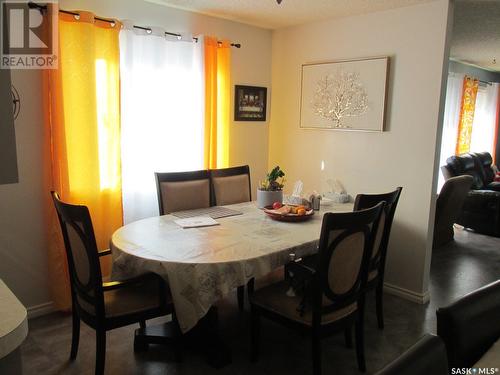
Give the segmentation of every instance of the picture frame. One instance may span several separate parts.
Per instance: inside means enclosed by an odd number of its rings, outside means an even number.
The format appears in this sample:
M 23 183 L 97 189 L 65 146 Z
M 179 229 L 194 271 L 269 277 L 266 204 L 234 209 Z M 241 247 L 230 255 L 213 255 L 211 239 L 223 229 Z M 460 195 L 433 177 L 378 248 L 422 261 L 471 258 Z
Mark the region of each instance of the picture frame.
M 265 87 L 241 85 L 235 85 L 234 116 L 234 121 L 266 121 L 267 115 L 267 88 Z
M 384 132 L 385 124 L 388 80 L 389 74 L 389 56 L 381 56 L 373 57 L 302 64 L 301 73 L 300 128 L 309 129 Z

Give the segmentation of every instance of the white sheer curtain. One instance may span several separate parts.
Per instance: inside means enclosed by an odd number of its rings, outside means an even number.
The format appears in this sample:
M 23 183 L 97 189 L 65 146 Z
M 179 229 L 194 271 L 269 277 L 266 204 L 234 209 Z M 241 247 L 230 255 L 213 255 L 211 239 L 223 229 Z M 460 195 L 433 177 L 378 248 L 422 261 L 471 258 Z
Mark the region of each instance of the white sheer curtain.
M 449 73 L 448 77 L 444 115 L 440 157 L 440 166 L 446 165 L 446 159 L 455 154 L 461 105 L 464 74 L 453 73 Z M 438 185 L 438 192 L 440 191 L 442 186 L 444 183 L 444 177 L 440 170 L 439 174 Z
M 498 82 L 484 86 L 480 86 L 477 94 L 471 139 L 470 152 L 481 152 L 486 151 L 493 155 L 495 133 L 496 129 L 496 121 L 499 85 Z
M 154 172 L 184 171 L 203 169 L 204 123 L 204 92 L 202 43 L 193 43 L 190 36 L 183 36 L 189 42 L 166 38 L 162 29 L 153 27 L 151 34 L 133 28 L 131 22 L 124 22 L 124 28 L 120 34 L 121 111 L 122 165 L 122 182 L 124 221 L 126 223 L 147 217 L 158 215 L 158 206 Z

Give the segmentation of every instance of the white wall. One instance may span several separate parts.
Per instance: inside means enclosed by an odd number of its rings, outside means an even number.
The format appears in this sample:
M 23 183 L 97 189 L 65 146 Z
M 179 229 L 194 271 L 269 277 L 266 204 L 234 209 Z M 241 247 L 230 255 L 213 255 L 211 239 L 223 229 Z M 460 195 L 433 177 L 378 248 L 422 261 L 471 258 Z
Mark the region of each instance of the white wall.
M 48 303 L 50 299 L 47 276 L 47 261 L 46 257 L 43 206 L 45 193 L 43 179 L 43 121 L 41 93 L 42 85 L 40 72 L 34 71 L 12 71 L 12 82 L 19 92 L 21 101 L 21 110 L 15 123 L 19 179 L 19 184 L 0 185 L 0 277 L 18 297 L 25 306 L 32 307 Z
M 0 185 L 0 276 L 27 307 L 38 306 L 41 313 L 51 306 L 47 275 L 46 243 L 43 219 L 43 201 L 47 196 L 48 192 L 44 190 L 42 162 L 42 142 L 43 122 L 41 88 L 41 75 L 39 71 L 17 71 L 12 74 L 13 83 L 20 92 L 22 106 L 20 115 L 16 122 L 17 151 L 19 162 L 19 184 Z M 170 31 L 183 31 L 217 36 L 222 39 L 226 38 L 242 44 L 242 49 L 232 49 L 232 87 L 236 84 L 247 84 L 270 87 L 271 83 L 271 31 L 263 29 L 136 0 L 60 0 L 61 9 L 80 9 L 92 11 L 100 16 L 134 20 L 139 25 L 161 26 Z M 231 165 L 249 164 L 252 172 L 253 186 L 266 173 L 268 157 L 268 123 L 260 123 L 230 122 L 230 161 Z
M 445 43 L 448 9 L 448 1 L 440 0 L 431 3 L 358 16 L 315 23 L 279 30 L 273 34 L 272 76 L 273 80 L 272 112 L 269 143 L 270 147 L 269 167 L 279 164 L 286 171 L 289 189 L 295 179 L 302 179 L 306 190 L 323 189 L 325 178 L 336 177 L 343 183 L 350 194 L 384 192 L 403 185 L 403 191 L 392 232 L 387 266 L 386 283 L 394 285 L 393 292 L 404 292 L 408 297 L 422 301 L 426 298 L 431 243 L 430 216 L 434 206 L 432 188 L 443 64 L 445 59 Z M 385 132 L 379 133 L 300 129 L 300 70 L 303 63 L 375 56 L 388 55 L 391 59 L 388 102 Z M 320 171 L 320 162 L 325 161 L 325 172 Z

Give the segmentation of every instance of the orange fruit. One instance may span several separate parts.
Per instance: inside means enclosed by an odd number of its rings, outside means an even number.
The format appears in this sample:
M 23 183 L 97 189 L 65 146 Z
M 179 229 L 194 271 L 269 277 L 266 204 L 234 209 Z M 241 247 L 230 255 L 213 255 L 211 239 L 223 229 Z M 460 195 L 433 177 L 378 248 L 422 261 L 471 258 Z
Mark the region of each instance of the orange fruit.
M 306 214 L 306 212 L 305 208 L 298 208 L 297 210 L 297 214 L 300 216 L 302 216 Z

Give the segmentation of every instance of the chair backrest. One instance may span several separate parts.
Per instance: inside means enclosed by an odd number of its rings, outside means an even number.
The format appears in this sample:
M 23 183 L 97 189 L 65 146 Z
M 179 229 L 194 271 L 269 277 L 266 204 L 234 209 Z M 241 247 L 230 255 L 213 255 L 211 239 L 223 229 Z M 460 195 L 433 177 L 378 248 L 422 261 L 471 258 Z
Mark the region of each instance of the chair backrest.
M 210 175 L 212 186 L 212 203 L 219 206 L 247 202 L 251 201 L 251 186 L 249 165 L 235 167 L 210 170 Z
M 446 350 L 443 342 L 438 336 L 427 334 L 407 350 L 403 354 L 380 371 L 375 375 L 398 375 L 402 374 L 409 375 L 449 375 Z
M 476 157 L 477 164 L 478 162 L 479 169 L 482 174 L 483 181 L 485 186 L 494 181 L 495 175 L 492 166 L 493 160 L 491 154 L 488 152 L 480 152 L 472 154 Z
M 359 301 L 364 294 L 364 287 L 367 281 L 369 265 L 375 236 L 385 202 L 381 202 L 370 209 L 344 213 L 328 213 L 324 215 L 319 243 L 319 247 L 317 267 L 320 286 L 314 296 L 313 306 L 321 306 L 322 313 L 327 313 Z M 325 304 L 324 297 L 330 302 Z
M 178 211 L 202 208 L 207 208 L 211 206 L 211 197 L 210 176 L 208 170 L 201 170 L 197 171 L 164 173 L 155 172 L 159 207 L 159 214 L 163 215 Z
M 370 268 L 371 271 L 378 270 L 378 276 L 383 277 L 388 244 L 389 240 L 393 221 L 397 205 L 402 191 L 402 187 L 398 187 L 395 191 L 383 194 L 357 194 L 354 205 L 354 211 L 368 208 L 376 205 L 381 202 L 386 202 L 381 216 L 381 220 L 376 237 L 372 254 L 372 258 Z
M 73 302 L 79 310 L 83 310 L 91 315 L 104 316 L 104 305 L 102 283 L 102 277 L 99 260 L 98 251 L 93 228 L 88 208 L 81 205 L 74 205 L 62 202 L 56 192 L 52 191 L 51 194 L 57 213 L 63 237 L 67 258 Z
M 435 224 L 435 228 L 450 227 L 455 223 L 461 212 L 467 193 L 469 192 L 473 182 L 473 177 L 466 175 L 453 177 L 445 182 L 437 199 L 436 205 Z

